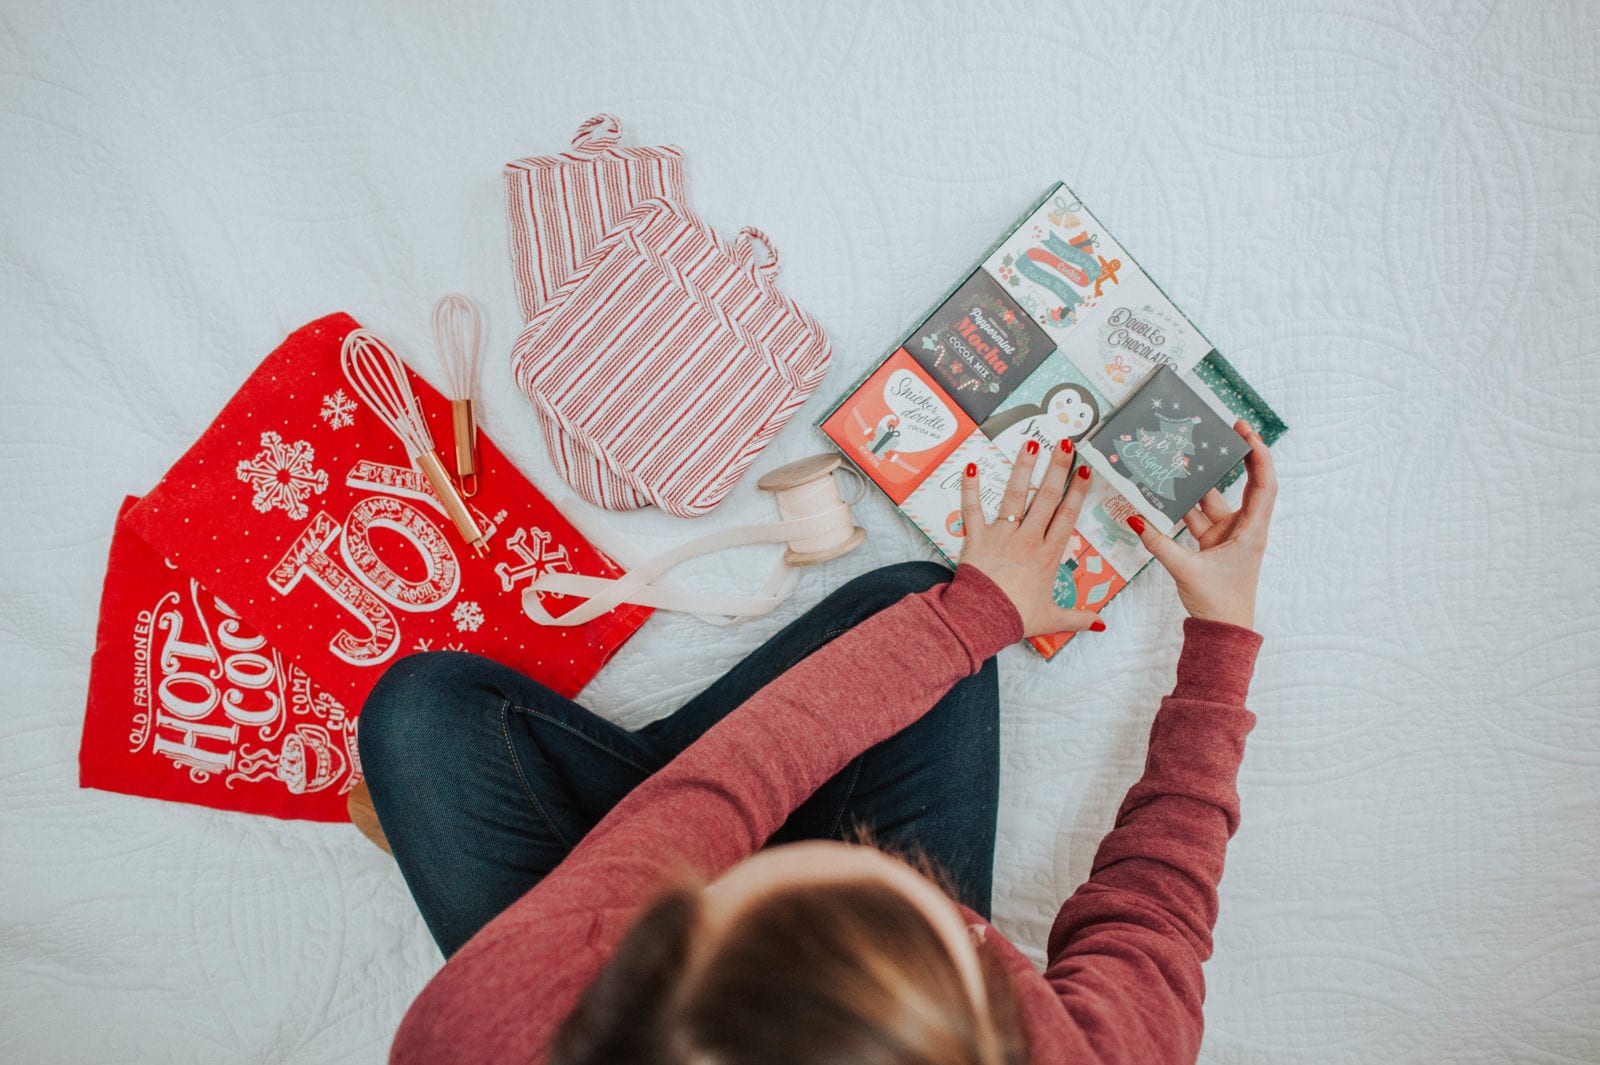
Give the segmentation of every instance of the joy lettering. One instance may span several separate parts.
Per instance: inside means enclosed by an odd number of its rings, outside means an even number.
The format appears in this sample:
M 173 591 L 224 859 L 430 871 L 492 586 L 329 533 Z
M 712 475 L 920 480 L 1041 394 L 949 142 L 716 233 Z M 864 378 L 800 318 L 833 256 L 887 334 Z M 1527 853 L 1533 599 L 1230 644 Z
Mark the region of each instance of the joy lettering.
M 361 624 L 361 632 L 342 628 L 329 639 L 333 655 L 352 665 L 373 666 L 392 657 L 400 645 L 400 630 L 394 610 L 431 613 L 449 604 L 460 584 L 460 564 L 452 544 L 427 516 L 400 496 L 425 502 L 444 513 L 420 474 L 409 468 L 362 462 L 347 475 L 346 485 L 384 492 L 359 501 L 342 524 L 319 510 L 267 576 L 268 584 L 286 596 L 305 578 L 322 589 Z M 409 581 L 379 556 L 369 535 L 377 527 L 397 533 L 423 563 L 424 576 Z M 332 553 L 337 542 L 344 566 Z

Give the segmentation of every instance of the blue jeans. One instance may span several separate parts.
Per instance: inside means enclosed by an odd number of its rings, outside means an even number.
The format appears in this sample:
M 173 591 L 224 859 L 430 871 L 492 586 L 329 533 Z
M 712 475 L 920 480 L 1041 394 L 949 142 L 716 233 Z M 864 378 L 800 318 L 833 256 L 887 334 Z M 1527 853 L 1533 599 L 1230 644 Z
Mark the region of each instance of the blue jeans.
M 905 596 L 950 579 L 951 571 L 932 562 L 891 565 L 853 579 L 777 634 L 677 712 L 630 733 L 510 668 L 474 655 L 447 651 L 410 655 L 391 666 L 371 693 L 359 718 L 359 749 L 371 797 L 394 856 L 427 926 L 446 957 L 551 872 L 601 818 L 630 791 L 761 688 L 833 638 Z M 998 681 L 993 658 L 977 674 L 956 684 L 926 715 L 893 737 L 868 749 L 795 810 L 769 843 L 845 836 L 854 826 L 866 826 L 886 849 L 921 852 L 946 872 L 962 902 L 987 918 L 990 906 L 998 795 Z

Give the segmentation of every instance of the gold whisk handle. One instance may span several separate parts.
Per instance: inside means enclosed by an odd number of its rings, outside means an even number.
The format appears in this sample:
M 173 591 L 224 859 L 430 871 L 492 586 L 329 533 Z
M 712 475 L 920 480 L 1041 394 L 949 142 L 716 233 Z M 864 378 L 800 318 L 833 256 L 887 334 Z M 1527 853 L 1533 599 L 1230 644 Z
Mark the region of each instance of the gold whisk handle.
M 436 452 L 428 451 L 417 456 L 416 463 L 423 474 L 427 478 L 459 533 L 478 556 L 487 555 L 489 550 L 484 536 Z
M 464 487 L 470 477 L 474 480 L 473 491 L 462 493 L 469 497 L 476 494 L 476 479 L 478 475 L 477 432 L 474 401 L 470 398 L 450 400 L 455 448 L 455 461 L 457 478 Z

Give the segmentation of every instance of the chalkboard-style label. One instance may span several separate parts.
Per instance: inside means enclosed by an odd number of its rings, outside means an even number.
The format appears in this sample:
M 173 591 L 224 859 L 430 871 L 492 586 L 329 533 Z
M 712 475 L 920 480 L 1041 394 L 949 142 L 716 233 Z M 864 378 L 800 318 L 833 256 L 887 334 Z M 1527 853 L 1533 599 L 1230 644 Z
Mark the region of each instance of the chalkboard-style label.
M 1079 453 L 1163 533 L 1170 533 L 1183 516 L 1245 456 L 1249 446 L 1196 391 L 1168 366 L 1159 366 L 1121 408 L 1103 422 Z
M 1016 386 L 1055 349 L 1046 333 L 1031 320 L 989 274 L 979 268 L 907 341 L 906 350 L 924 367 L 935 382 L 976 422 L 983 421 Z

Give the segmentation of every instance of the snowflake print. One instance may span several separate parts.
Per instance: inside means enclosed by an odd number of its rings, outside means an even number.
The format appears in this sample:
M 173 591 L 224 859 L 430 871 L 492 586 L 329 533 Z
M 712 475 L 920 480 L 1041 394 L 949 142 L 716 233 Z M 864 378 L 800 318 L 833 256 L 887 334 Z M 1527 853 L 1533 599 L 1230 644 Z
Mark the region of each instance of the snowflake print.
M 324 396 L 320 413 L 321 418 L 334 430 L 353 425 L 353 414 L 358 408 L 354 400 L 347 396 L 341 388 L 330 394 Z
M 479 604 L 474 601 L 464 601 L 457 605 L 452 614 L 452 619 L 456 624 L 458 631 L 465 632 L 476 632 L 486 619 Z
M 255 494 L 251 502 L 254 509 L 264 514 L 281 507 L 291 519 L 300 520 L 307 516 L 306 499 L 313 493 L 320 494 L 326 491 L 328 484 L 328 473 L 313 468 L 314 453 L 310 444 L 302 440 L 287 446 L 277 432 L 263 432 L 260 439 L 262 449 L 252 460 L 239 462 L 236 469 L 238 480 L 250 482 Z
M 501 581 L 503 591 L 510 591 L 526 579 L 537 579 L 546 573 L 571 572 L 572 568 L 565 546 L 553 546 L 551 534 L 535 526 L 517 529 L 506 541 L 506 546 L 522 560 L 520 567 L 503 562 L 496 565 L 495 570 Z

